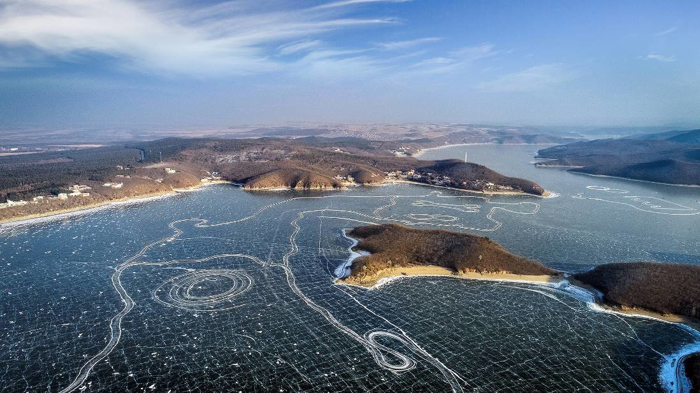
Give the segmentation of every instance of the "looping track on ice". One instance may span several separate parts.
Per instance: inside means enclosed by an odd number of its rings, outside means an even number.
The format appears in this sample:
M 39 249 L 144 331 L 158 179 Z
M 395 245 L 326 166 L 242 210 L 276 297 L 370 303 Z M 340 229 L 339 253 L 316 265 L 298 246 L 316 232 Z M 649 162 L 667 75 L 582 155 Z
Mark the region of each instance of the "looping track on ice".
M 375 329 L 364 333 L 359 333 L 344 325 L 327 309 L 317 304 L 302 292 L 296 283 L 296 278 L 290 266 L 290 259 L 300 252 L 295 239 L 301 230 L 300 222 L 306 215 L 314 215 L 319 218 L 334 219 L 373 225 L 380 223 L 397 223 L 409 226 L 429 225 L 435 227 L 488 232 L 494 232 L 501 228 L 502 223 L 494 218 L 494 214 L 499 211 L 517 214 L 532 215 L 538 213 L 540 205 L 534 202 L 493 202 L 488 198 L 480 196 L 443 196 L 439 191 L 419 196 L 384 195 L 372 196 L 344 195 L 290 198 L 264 206 L 250 215 L 232 221 L 212 223 L 200 218 L 191 218 L 174 221 L 168 224 L 174 234 L 142 247 L 140 251 L 117 266 L 111 278 L 112 284 L 125 306 L 109 322 L 109 341 L 101 351 L 84 363 L 74 379 L 61 393 L 73 392 L 84 384 L 95 366 L 107 357 L 117 346 L 121 337 L 121 322 L 136 305 L 122 284 L 121 277 L 124 271 L 135 266 L 167 266 L 179 264 L 194 264 L 199 265 L 218 258 L 244 258 L 264 268 L 278 268 L 284 271 L 289 288 L 311 309 L 320 315 L 330 324 L 366 349 L 378 366 L 395 374 L 399 374 L 415 369 L 418 358 L 438 370 L 454 392 L 461 392 L 465 388 L 472 388 L 461 376 L 431 355 L 406 334 L 404 330 L 358 301 L 351 293 L 342 288 L 337 288 L 366 310 L 391 326 L 390 330 Z M 251 220 L 266 211 L 278 206 L 301 200 L 344 199 L 388 199 L 387 203 L 375 209 L 369 214 L 350 210 L 326 208 L 311 210 L 290 209 L 284 212 L 296 212 L 297 216 L 290 224 L 294 229 L 289 239 L 289 251 L 277 262 L 266 262 L 252 255 L 237 253 L 218 254 L 198 259 L 180 259 L 156 262 L 139 261 L 149 250 L 180 238 L 183 232 L 177 225 L 186 222 L 194 222 L 194 227 L 205 228 L 233 225 Z M 178 308 L 194 312 L 231 310 L 239 306 L 232 302 L 246 292 L 254 283 L 252 278 L 243 271 L 223 269 L 213 270 L 193 270 L 168 280 L 151 292 L 152 298 L 165 306 Z M 427 198 L 441 198 L 478 200 L 491 205 L 485 219 L 494 225 L 484 228 L 461 225 L 458 217 L 446 214 L 409 213 L 402 217 L 382 216 L 382 212 L 396 205 L 398 199 L 416 199 L 410 206 L 418 208 L 427 207 L 465 215 L 479 212 L 483 205 L 473 204 L 441 203 Z M 192 293 L 193 286 L 210 279 L 228 280 L 230 288 L 216 295 L 198 297 Z M 681 355 L 675 354 L 667 357 L 667 364 L 663 365 L 662 376 L 669 382 L 674 379 L 672 386 L 678 386 Z M 666 214 L 698 214 L 685 206 L 673 206 L 665 209 L 649 203 L 641 203 L 644 207 L 654 209 L 646 212 Z M 511 206 L 531 206 L 529 211 L 512 210 Z M 628 204 L 628 203 L 599 199 L 605 202 Z M 588 188 L 593 191 L 608 191 L 597 188 Z M 621 190 L 613 190 L 618 194 L 626 194 Z M 400 352 L 397 348 L 406 349 L 406 353 Z M 580 195 L 573 198 L 584 198 Z
M 122 320 L 136 305 L 121 282 L 122 273 L 133 266 L 166 266 L 180 264 L 202 264 L 217 258 L 245 258 L 263 267 L 283 268 L 290 289 L 312 309 L 321 315 L 332 325 L 365 347 L 379 366 L 398 374 L 415 368 L 415 359 L 381 343 L 391 340 L 410 351 L 414 355 L 438 369 L 455 392 L 462 392 L 462 386 L 458 381 L 466 385 L 466 381 L 424 350 L 399 327 L 385 320 L 395 328 L 395 332 L 376 330 L 361 335 L 344 325 L 328 310 L 316 304 L 297 287 L 295 275 L 289 265 L 289 259 L 300 251 L 295 238 L 301 230 L 298 222 L 307 215 L 318 213 L 320 217 L 368 224 L 387 223 L 398 223 L 411 226 L 429 224 L 433 226 L 490 232 L 498 230 L 503 224 L 493 217 L 498 210 L 518 214 L 536 214 L 541 206 L 537 203 L 524 201 L 515 203 L 491 202 L 489 198 L 480 196 L 448 196 L 452 198 L 467 198 L 493 204 L 485 218 L 494 224 L 488 228 L 470 227 L 455 223 L 459 218 L 443 214 L 431 215 L 438 218 L 430 223 L 427 219 L 432 216 L 413 215 L 419 219 L 405 218 L 382 217 L 380 212 L 395 205 L 400 198 L 416 199 L 432 197 L 445 198 L 440 192 L 435 191 L 421 196 L 367 196 L 345 195 L 291 198 L 264 206 L 250 215 L 236 220 L 211 224 L 202 218 L 191 218 L 178 220 L 168 223 L 174 234 L 145 245 L 140 251 L 117 266 L 111 278 L 112 284 L 124 304 L 123 309 L 111 319 L 109 325 L 110 334 L 108 343 L 101 351 L 85 362 L 72 382 L 59 392 L 64 393 L 73 392 L 84 384 L 94 367 L 111 353 L 120 341 Z M 199 259 L 182 259 L 159 262 L 147 262 L 139 261 L 149 250 L 178 239 L 184 233 L 176 225 L 186 222 L 195 222 L 195 227 L 205 228 L 232 225 L 251 220 L 266 211 L 278 206 L 301 200 L 332 199 L 389 199 L 388 203 L 367 214 L 355 211 L 329 208 L 298 212 L 297 218 L 290 223 L 295 228 L 289 240 L 290 249 L 278 263 L 267 263 L 252 255 L 234 253 L 214 255 Z M 152 292 L 152 298 L 163 305 L 193 311 L 218 311 L 236 308 L 233 304 L 221 306 L 221 304 L 243 294 L 254 282 L 245 272 L 229 270 L 195 270 L 189 273 L 168 280 Z M 192 286 L 204 279 L 216 277 L 231 280 L 233 286 L 228 290 L 214 296 L 198 298 L 190 293 Z M 478 212 L 481 206 L 476 204 L 443 204 L 430 201 L 420 200 L 412 205 L 418 207 L 427 206 L 467 213 Z M 508 206 L 531 206 L 532 210 L 524 212 L 509 209 Z M 357 218 L 342 217 L 343 213 Z M 392 362 L 387 355 L 400 362 Z
M 629 190 L 611 188 L 602 186 L 586 186 L 587 190 L 597 192 L 614 195 L 621 195 L 621 200 L 613 200 L 597 197 L 585 196 L 582 192 L 572 196 L 573 199 L 588 200 L 626 206 L 645 213 L 674 216 L 693 216 L 700 215 L 700 209 L 683 205 L 653 196 L 625 195 L 629 194 Z
M 253 283 L 253 279 L 244 272 L 235 270 L 223 269 L 214 270 L 192 271 L 168 280 L 152 292 L 152 298 L 163 305 L 191 311 L 220 311 L 233 309 L 240 306 L 230 304 L 225 306 L 220 305 L 246 292 Z M 230 280 L 232 285 L 229 289 L 221 293 L 209 296 L 198 296 L 191 294 L 194 288 L 205 281 L 214 281 L 217 280 Z M 160 291 L 164 295 L 159 295 Z

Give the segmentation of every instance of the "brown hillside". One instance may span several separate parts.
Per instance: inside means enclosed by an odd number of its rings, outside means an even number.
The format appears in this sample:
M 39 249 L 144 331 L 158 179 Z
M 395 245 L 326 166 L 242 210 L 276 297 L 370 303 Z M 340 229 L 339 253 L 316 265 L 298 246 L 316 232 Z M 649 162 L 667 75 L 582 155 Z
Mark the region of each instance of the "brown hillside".
M 527 180 L 518 178 L 505 176 L 485 166 L 473 163 L 466 163 L 459 160 L 443 160 L 432 162 L 420 162 L 426 164 L 417 166 L 416 171 L 424 175 L 428 175 L 432 173 L 449 177 L 451 185 L 458 187 L 479 191 L 488 191 L 489 187 L 487 183 L 491 183 L 495 186 L 504 186 L 512 188 L 515 191 L 519 191 L 535 195 L 542 195 L 546 192 L 542 187 L 535 183 Z
M 244 187 L 248 190 L 278 188 L 301 189 L 337 189 L 343 187 L 338 181 L 330 177 L 319 174 L 297 169 L 280 169 L 258 176 L 254 177 L 246 182 Z
M 362 169 L 351 173 L 356 183 L 367 185 L 376 184 L 382 183 L 384 181 L 385 177 L 383 173 L 379 171 L 373 171 Z
M 359 258 L 352 263 L 350 279 L 361 280 L 372 277 L 382 270 L 387 268 L 417 265 L 431 265 L 449 268 L 457 272 L 506 273 L 529 275 L 551 275 L 557 272 L 537 262 L 512 254 L 496 243 L 485 237 L 442 230 L 429 230 L 411 229 L 400 225 L 387 224 L 374 226 L 365 226 L 354 228 L 349 235 L 360 240 L 356 248 L 372 253 Z
M 675 314 L 700 319 L 700 266 L 645 262 L 638 263 L 617 263 L 602 265 L 584 273 L 576 274 L 575 278 L 598 289 L 603 292 L 605 301 L 614 305 L 645 309 L 665 314 Z

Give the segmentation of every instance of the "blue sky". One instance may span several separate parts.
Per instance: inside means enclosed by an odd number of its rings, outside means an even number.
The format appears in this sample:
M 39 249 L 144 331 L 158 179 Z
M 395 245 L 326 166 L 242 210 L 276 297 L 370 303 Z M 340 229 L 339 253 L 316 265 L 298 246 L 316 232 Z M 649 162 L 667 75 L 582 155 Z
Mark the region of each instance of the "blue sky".
M 237 0 L 233 1 L 135 0 L 1 0 L 0 5 L 0 126 L 141 125 L 188 126 L 323 122 L 373 123 L 400 122 L 458 122 L 527 125 L 615 126 L 663 125 L 700 127 L 700 2 L 608 1 L 329 0 L 325 1 Z

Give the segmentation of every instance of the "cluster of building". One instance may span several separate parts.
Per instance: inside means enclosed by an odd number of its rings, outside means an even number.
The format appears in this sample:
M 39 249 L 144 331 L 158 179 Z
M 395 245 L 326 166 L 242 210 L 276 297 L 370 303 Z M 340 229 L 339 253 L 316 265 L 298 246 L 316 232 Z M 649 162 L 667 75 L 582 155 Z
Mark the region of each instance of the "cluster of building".
M 469 180 L 459 180 L 453 179 L 447 176 L 431 172 L 419 173 L 412 170 L 407 171 L 394 171 L 386 173 L 388 179 L 393 178 L 403 180 L 419 182 L 433 185 L 482 191 L 514 191 L 512 187 L 503 185 L 499 185 L 479 179 Z
M 337 175 L 334 178 L 339 181 L 349 183 L 354 183 L 355 181 L 354 177 L 350 175 L 345 176 Z
M 398 157 L 404 157 L 409 156 L 408 152 L 409 148 L 407 147 L 402 147 L 399 149 L 391 149 L 389 150 L 390 152 L 391 153 Z
M 68 193 L 68 196 L 74 197 L 76 196 L 89 197 L 91 193 L 84 192 L 92 189 L 90 187 L 86 185 L 77 185 L 77 184 L 70 187 L 69 186 L 70 193 Z
M 207 171 L 207 176 L 199 180 L 203 183 L 216 182 L 221 181 L 222 177 L 220 176 L 219 172 L 213 171 L 215 172 L 211 172 Z
M 8 200 L 4 203 L 0 203 L 0 209 L 2 209 L 10 207 L 26 205 L 29 202 L 21 200 L 19 201 L 14 201 L 7 199 Z
M 101 185 L 104 187 L 109 187 L 115 189 L 119 189 L 123 187 L 123 183 L 122 182 L 118 183 L 114 182 L 108 182 Z
M 54 196 L 37 196 L 32 198 L 31 202 L 22 200 L 17 201 L 13 201 L 8 199 L 6 203 L 0 203 L 0 209 L 11 207 L 23 206 L 29 203 L 34 204 L 42 203 L 46 201 L 55 200 L 66 200 L 70 197 L 89 197 L 90 193 L 84 191 L 90 190 L 91 187 L 84 185 L 80 185 L 76 184 L 68 188 L 70 192 L 64 193 L 60 193 Z
M 176 174 L 177 172 L 178 171 L 169 167 L 165 167 L 164 170 L 166 174 Z M 161 183 L 163 182 L 164 178 L 160 177 L 155 179 L 156 182 Z M 144 177 L 147 179 L 152 179 L 149 177 Z
M 387 178 L 391 179 L 412 180 L 418 176 L 419 179 L 420 175 L 421 174 L 417 174 L 414 170 L 410 170 L 408 171 L 394 171 L 386 172 L 385 174 Z

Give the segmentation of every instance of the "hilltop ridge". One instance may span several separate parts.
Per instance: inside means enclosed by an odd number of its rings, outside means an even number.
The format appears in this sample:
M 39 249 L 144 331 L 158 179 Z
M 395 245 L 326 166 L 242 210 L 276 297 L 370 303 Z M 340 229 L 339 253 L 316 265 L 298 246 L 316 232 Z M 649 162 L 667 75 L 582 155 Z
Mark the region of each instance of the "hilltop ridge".
M 537 163 L 538 167 L 557 166 L 569 166 L 571 171 L 589 174 L 610 176 L 672 184 L 689 185 L 700 185 L 700 130 L 676 131 L 614 139 L 603 139 L 557 146 L 540 150 L 537 157 L 549 159 L 549 161 Z

